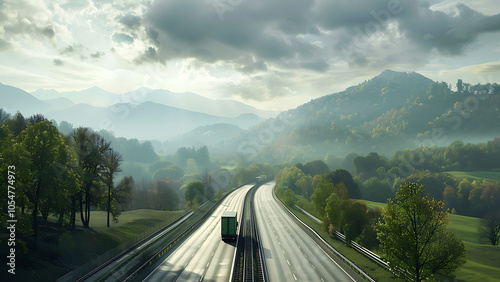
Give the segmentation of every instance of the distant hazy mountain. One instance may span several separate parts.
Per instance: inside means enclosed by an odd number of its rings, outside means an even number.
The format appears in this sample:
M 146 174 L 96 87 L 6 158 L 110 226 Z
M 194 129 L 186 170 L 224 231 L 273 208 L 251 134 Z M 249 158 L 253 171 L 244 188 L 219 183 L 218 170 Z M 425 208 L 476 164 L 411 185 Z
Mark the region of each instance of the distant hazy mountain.
M 96 107 L 85 104 L 78 104 L 63 110 L 47 112 L 46 116 L 57 121 L 65 120 L 73 124 L 74 127 L 83 126 L 88 126 L 98 130 L 104 129 L 112 131 L 116 136 L 120 136 L 128 138 L 137 138 L 141 140 L 147 140 L 151 139 L 164 140 L 186 133 L 200 126 L 210 125 L 220 123 L 224 123 L 231 124 L 246 129 L 262 121 L 263 119 L 253 114 L 247 114 L 232 118 L 220 117 L 186 110 L 151 102 L 145 102 L 139 105 L 125 104 L 118 104 L 108 107 Z
M 173 139 L 171 142 L 175 147 L 189 146 L 199 147 L 205 145 L 212 146 L 236 136 L 244 130 L 239 127 L 233 124 L 221 123 L 216 124 L 198 127 L 193 130 Z
M 0 83 L 0 106 L 6 111 L 12 114 L 16 114 L 16 111 L 20 111 L 25 117 L 42 112 L 44 112 L 50 109 L 51 105 L 34 97 L 28 93 L 18 88 L 11 86 L 5 85 Z
M 166 90 L 156 90 L 148 88 L 140 88 L 120 95 L 111 93 L 97 87 L 93 87 L 88 89 L 78 91 L 64 92 L 60 93 L 54 90 L 47 90 L 41 89 L 31 92 L 34 96 L 42 100 L 46 100 L 58 98 L 67 98 L 75 104 L 83 103 L 99 107 L 107 107 L 116 104 L 124 103 L 137 105 L 146 102 L 152 102 L 169 106 L 216 116 L 229 117 L 236 117 L 243 113 L 251 113 L 264 118 L 275 117 L 280 112 L 274 111 L 261 110 L 237 101 L 231 100 L 209 99 L 197 94 L 188 92 L 182 93 L 176 93 Z
M 45 102 L 52 106 L 51 109 L 52 110 L 60 110 L 68 108 L 75 105 L 72 101 L 66 98 L 60 97 L 58 98 L 56 98 L 45 100 Z
M 488 85 L 472 85 L 464 83 L 464 91 L 454 92 L 443 82 L 435 82 L 417 73 L 396 72 L 388 70 L 375 77 L 358 85 L 350 87 L 341 92 L 321 97 L 279 115 L 243 132 L 219 148 L 221 149 L 238 151 L 242 158 L 270 162 L 289 161 L 293 163 L 318 158 L 324 159 L 326 154 L 343 156 L 352 152 L 363 154 L 378 152 L 390 156 L 395 150 L 415 147 L 422 143 L 444 145 L 458 139 L 469 141 L 481 141 L 500 136 L 500 86 L 496 83 Z M 489 93 L 484 95 L 477 95 L 477 93 Z M 436 136 L 435 131 L 441 132 Z
M 57 91 L 52 90 L 37 92 L 38 90 L 32 93 L 36 96 L 39 95 L 42 97 L 50 97 L 49 99 L 62 97 L 70 100 L 75 104 L 85 103 L 93 106 L 102 107 L 106 107 L 119 102 L 118 95 L 112 93 L 102 89 L 98 87 L 93 87 L 77 91 L 73 91 L 61 92 L 58 97 L 54 97 L 57 95 Z
M 180 93 L 176 93 L 166 90 L 155 90 L 144 88 L 140 88 L 140 89 L 130 92 L 124 94 L 125 97 L 130 97 L 122 100 L 135 104 L 147 101 L 184 109 L 197 112 L 206 113 L 212 115 L 227 117 L 235 117 L 243 113 L 252 113 L 264 118 L 274 117 L 279 113 L 275 111 L 260 110 L 246 104 L 232 100 L 210 99 L 194 93 L 188 92 Z

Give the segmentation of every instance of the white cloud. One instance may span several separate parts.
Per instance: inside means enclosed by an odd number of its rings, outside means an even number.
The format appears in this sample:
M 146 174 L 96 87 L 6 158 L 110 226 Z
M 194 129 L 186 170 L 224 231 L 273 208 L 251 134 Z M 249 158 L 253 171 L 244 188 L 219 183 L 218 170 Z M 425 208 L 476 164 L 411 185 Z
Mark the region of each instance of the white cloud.
M 0 82 L 31 90 L 37 87 L 72 90 L 98 86 L 113 92 L 124 92 L 143 86 L 168 89 L 177 92 L 195 92 L 215 98 L 234 98 L 252 104 L 274 109 L 294 106 L 311 98 L 336 92 L 377 74 L 387 68 L 404 71 L 418 71 L 431 77 L 452 83 L 459 76 L 466 81 L 468 77 L 478 79 L 487 72 L 493 78 L 498 79 L 497 64 L 490 59 L 500 57 L 500 6 L 491 0 L 472 0 L 463 5 L 458 0 L 430 1 L 430 6 L 426 6 L 423 0 L 401 1 L 401 12 L 386 14 L 388 0 L 354 1 L 308 0 L 242 1 L 224 14 L 222 22 L 210 0 L 203 3 L 179 0 L 159 1 L 148 0 L 140 1 L 83 0 L 79 1 L 5 0 L 0 3 L 0 64 L 3 70 L 16 70 L 4 76 Z M 69 45 L 75 50 L 65 52 Z

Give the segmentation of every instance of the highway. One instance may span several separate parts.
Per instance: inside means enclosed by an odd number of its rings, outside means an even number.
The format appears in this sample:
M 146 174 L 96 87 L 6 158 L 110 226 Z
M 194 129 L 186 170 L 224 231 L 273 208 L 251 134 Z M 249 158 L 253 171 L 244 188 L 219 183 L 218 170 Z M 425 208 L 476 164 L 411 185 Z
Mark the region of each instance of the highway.
M 224 211 L 237 211 L 240 218 L 243 208 L 245 195 L 253 185 L 245 185 L 229 195 L 206 221 L 187 239 L 154 270 L 143 281 L 230 281 L 231 273 L 235 251 L 235 243 L 222 242 L 220 231 L 221 227 L 220 222 L 220 217 Z
M 365 281 L 360 277 L 354 273 L 345 265 L 341 262 L 337 262 L 318 246 L 316 242 L 309 237 L 287 213 L 273 197 L 274 181 L 261 186 L 255 193 L 255 211 L 267 268 L 269 281 Z

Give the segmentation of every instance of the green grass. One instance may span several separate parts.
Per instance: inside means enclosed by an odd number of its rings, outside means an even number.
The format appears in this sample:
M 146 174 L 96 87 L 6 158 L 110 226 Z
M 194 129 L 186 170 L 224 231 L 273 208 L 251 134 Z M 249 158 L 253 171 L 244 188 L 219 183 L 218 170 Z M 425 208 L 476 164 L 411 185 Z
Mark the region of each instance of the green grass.
M 446 173 L 450 174 L 453 176 L 461 178 L 466 178 L 470 181 L 477 180 L 483 180 L 483 179 L 496 181 L 500 181 L 500 171 L 447 171 Z
M 449 222 L 448 229 L 455 232 L 456 236 L 463 241 L 467 252 L 467 262 L 455 273 L 457 281 L 480 281 L 484 282 L 491 281 L 497 281 L 500 276 L 500 246 L 493 246 L 480 239 L 478 232 L 478 227 L 480 223 L 480 219 L 478 218 L 452 214 L 449 214 Z M 368 201 L 364 201 L 367 206 L 383 208 L 386 204 L 382 203 Z
M 146 236 L 174 220 L 184 212 L 182 211 L 135 210 L 124 212 L 120 215 L 118 223 L 110 222 L 110 228 L 106 227 L 107 213 L 100 211 L 91 212 L 90 228 L 83 228 L 78 213 L 77 218 L 76 230 L 61 229 L 55 222 L 55 218 L 49 218 L 48 223 L 40 219 L 39 240 L 39 249 L 31 251 L 27 254 L 17 254 L 16 273 L 10 281 L 53 281 L 74 269 L 78 267 L 123 244 L 130 244 Z M 0 253 L 7 253 L 3 245 Z

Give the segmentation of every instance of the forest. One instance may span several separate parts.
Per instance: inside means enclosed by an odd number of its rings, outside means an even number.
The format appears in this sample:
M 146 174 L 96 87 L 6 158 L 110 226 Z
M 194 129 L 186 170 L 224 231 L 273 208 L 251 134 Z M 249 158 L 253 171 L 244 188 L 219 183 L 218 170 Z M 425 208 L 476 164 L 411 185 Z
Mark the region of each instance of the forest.
M 4 175 L 10 175 L 8 186 L 2 184 L 0 192 L 6 196 L 8 192 L 11 197 L 3 197 L 0 201 L 0 216 L 4 226 L 9 215 L 6 208 L 10 205 L 16 206 L 18 223 L 16 240 L 25 253 L 31 248 L 36 249 L 38 244 L 40 219 L 46 223 L 49 217 L 55 217 L 59 228 L 74 230 L 77 220 L 85 227 L 91 227 L 91 211 L 102 210 L 108 213 L 108 228 L 111 219 L 118 223 L 120 212 L 139 209 L 170 210 L 174 211 L 189 207 L 196 208 L 199 203 L 215 195 L 209 172 L 211 168 L 209 152 L 206 146 L 198 148 L 179 148 L 172 161 L 161 161 L 150 142 L 140 142 L 136 139 L 115 138 L 111 133 L 104 131 L 96 132 L 89 128 L 81 127 L 76 128 L 64 121 L 58 125 L 55 121 L 49 121 L 42 115 L 35 115 L 25 118 L 19 111 L 12 117 L 0 108 L 0 172 Z M 134 167 L 140 169 L 145 173 L 136 177 Z M 134 176 L 126 173 L 130 171 Z

